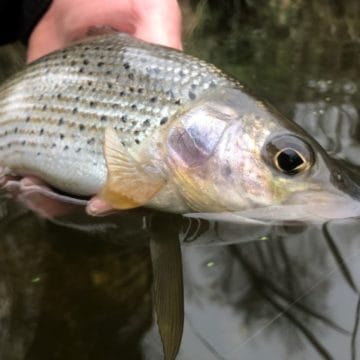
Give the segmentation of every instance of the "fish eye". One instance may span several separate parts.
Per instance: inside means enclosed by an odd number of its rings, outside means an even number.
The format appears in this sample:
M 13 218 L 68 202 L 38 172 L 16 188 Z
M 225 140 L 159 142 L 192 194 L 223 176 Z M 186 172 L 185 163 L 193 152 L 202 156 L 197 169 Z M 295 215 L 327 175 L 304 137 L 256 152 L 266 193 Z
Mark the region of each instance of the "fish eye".
M 303 170 L 304 166 L 306 165 L 306 161 L 303 157 L 297 150 L 290 148 L 286 148 L 281 150 L 275 155 L 274 160 L 277 169 L 287 174 L 292 175 L 298 173 Z
M 282 135 L 272 138 L 265 146 L 265 154 L 263 151 L 263 155 L 270 164 L 277 170 L 287 175 L 292 176 L 302 173 L 310 168 L 314 162 L 314 156 L 311 147 L 303 140 L 297 136 L 289 135 Z

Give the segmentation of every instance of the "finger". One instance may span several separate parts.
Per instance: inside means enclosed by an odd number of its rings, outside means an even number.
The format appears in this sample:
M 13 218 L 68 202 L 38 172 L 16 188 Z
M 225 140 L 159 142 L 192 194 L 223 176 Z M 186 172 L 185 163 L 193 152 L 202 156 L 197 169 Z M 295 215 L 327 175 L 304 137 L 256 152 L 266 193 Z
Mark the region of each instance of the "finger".
M 75 2 L 71 0 L 55 0 L 33 31 L 29 39 L 27 61 L 31 62 L 46 54 L 64 47 L 73 41 L 84 37 L 91 26 L 111 26 L 121 32 L 126 32 L 146 41 L 180 49 L 182 48 L 181 41 L 181 12 L 176 0 L 79 0 Z
M 138 7 L 136 10 L 139 18 L 135 25 L 136 25 L 135 36 L 146 41 L 182 50 L 181 32 L 181 10 L 176 0 L 169 0 L 165 2 L 156 0 L 148 0 L 147 2 L 138 2 Z

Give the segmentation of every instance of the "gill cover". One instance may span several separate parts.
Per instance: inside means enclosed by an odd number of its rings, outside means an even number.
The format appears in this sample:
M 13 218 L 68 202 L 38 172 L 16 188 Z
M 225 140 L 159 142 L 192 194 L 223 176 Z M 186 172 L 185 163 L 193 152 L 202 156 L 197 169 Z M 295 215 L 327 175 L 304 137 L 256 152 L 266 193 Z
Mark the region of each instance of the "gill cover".
M 184 113 L 170 130 L 166 141 L 169 164 L 174 176 L 174 180 L 178 185 L 179 190 L 190 208 L 199 211 L 211 208 L 220 210 L 218 202 L 212 198 L 212 194 L 211 187 L 215 185 L 209 181 L 209 167 L 207 166 L 214 153 L 227 125 L 223 117 L 230 116 L 229 109 L 224 108 L 222 112 L 209 102 L 204 102 Z

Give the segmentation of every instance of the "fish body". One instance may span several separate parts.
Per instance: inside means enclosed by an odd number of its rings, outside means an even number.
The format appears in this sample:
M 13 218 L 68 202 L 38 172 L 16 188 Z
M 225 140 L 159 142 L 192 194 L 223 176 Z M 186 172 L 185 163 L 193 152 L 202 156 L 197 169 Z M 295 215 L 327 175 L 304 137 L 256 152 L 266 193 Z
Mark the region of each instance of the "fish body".
M 140 153 L 149 138 L 157 138 L 161 127 L 183 106 L 201 93 L 216 85 L 220 86 L 230 83 L 217 69 L 202 62 L 195 61 L 192 57 L 143 43 L 126 35 L 117 35 L 92 38 L 68 48 L 45 57 L 27 67 L 2 86 L 0 100 L 0 162 L 16 172 L 36 175 L 58 188 L 69 193 L 83 195 L 91 195 L 97 193 L 106 181 L 106 170 L 103 148 L 104 129 L 110 126 L 121 134 L 121 141 L 135 157 Z
M 280 115 L 277 111 L 248 94 L 236 80 L 231 79 L 214 66 L 178 51 L 137 40 L 125 34 L 116 34 L 89 38 L 40 59 L 4 83 L 0 90 L 0 164 L 14 173 L 22 175 L 35 175 L 61 191 L 80 196 L 90 196 L 100 193 L 107 202 L 120 209 L 143 205 L 174 212 L 237 212 L 249 209 L 303 203 L 302 196 L 312 203 L 311 196 L 319 194 L 324 209 L 340 199 L 352 199 L 351 207 L 346 214 L 358 211 L 358 201 L 353 190 L 348 191 L 347 182 L 357 187 L 358 182 L 336 170 L 342 179 L 333 176 L 336 167 L 317 143 L 300 128 Z

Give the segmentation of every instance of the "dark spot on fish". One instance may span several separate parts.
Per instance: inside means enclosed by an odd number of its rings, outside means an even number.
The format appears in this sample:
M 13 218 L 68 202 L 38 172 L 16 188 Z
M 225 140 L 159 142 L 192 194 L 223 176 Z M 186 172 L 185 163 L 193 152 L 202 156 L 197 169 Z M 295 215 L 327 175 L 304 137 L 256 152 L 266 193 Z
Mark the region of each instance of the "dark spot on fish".
M 93 49 L 98 50 L 100 50 L 100 48 L 101 47 L 97 46 Z
M 90 145 L 95 143 L 95 138 L 92 138 L 88 140 L 87 143 L 88 144 Z
M 139 139 L 135 139 L 135 142 L 136 144 L 140 144 L 140 140 Z
M 121 143 L 125 148 L 126 146 L 126 145 L 125 141 L 121 141 Z
M 213 81 L 211 81 L 209 85 L 211 88 L 215 88 L 216 86 L 215 82 Z
M 63 140 L 65 136 L 63 135 L 65 134 L 60 134 L 60 136 L 59 136 L 61 140 Z
M 151 97 L 150 100 L 151 103 L 155 103 L 157 99 L 157 97 Z
M 12 144 L 10 143 L 8 143 L 7 146 L 9 148 L 11 148 Z
M 134 92 L 134 88 L 133 87 L 129 87 L 129 90 L 132 94 Z
M 65 151 L 69 149 L 68 145 L 65 145 L 64 148 Z
M 56 146 L 56 144 L 54 142 L 51 147 L 51 148 L 55 148 Z
M 196 89 L 197 85 L 193 83 L 192 85 L 191 83 L 191 87 L 193 90 Z
M 230 166 L 229 165 L 225 165 L 222 169 L 222 173 L 224 177 L 228 177 L 232 174 L 232 170 Z
M 75 100 L 77 103 L 80 99 L 80 97 L 78 96 L 76 96 Z
M 84 47 L 85 52 L 86 51 L 90 49 L 87 45 L 86 47 Z
M 76 151 L 76 153 L 79 153 L 81 150 L 81 148 L 78 148 Z
M 137 105 L 136 104 L 132 104 L 131 107 L 132 110 L 136 110 L 137 109 Z
M 94 88 L 91 89 L 92 92 L 95 92 L 96 90 L 95 86 Z
M 134 80 L 134 74 L 133 73 L 130 73 L 129 72 L 128 77 L 130 80 Z
M 191 91 L 189 91 L 188 95 L 191 100 L 194 100 L 196 97 L 196 95 Z
M 89 64 L 89 60 L 88 59 L 84 59 L 83 62 L 84 65 L 88 65 Z
M 138 88 L 138 93 L 141 94 L 143 93 L 144 89 L 142 88 Z
M 95 107 L 95 105 L 96 105 L 94 101 L 90 101 L 89 104 L 90 107 Z
M 124 91 L 120 91 L 119 96 L 121 96 L 121 97 L 125 95 L 125 92 Z
M 112 83 L 108 82 L 107 85 L 110 90 L 112 87 Z
M 43 135 L 44 131 L 44 129 L 42 128 L 39 133 L 41 135 Z
M 180 99 L 179 99 L 174 102 L 176 105 L 180 105 L 181 103 Z
M 37 152 L 37 156 L 40 156 L 42 154 L 39 152 Z
M 160 125 L 162 125 L 166 124 L 167 120 L 168 122 L 168 117 L 163 117 L 160 121 Z
M 58 121 L 58 124 L 59 126 L 63 125 L 64 121 L 63 117 L 62 119 L 61 117 Z
M 74 107 L 72 111 L 73 114 L 76 114 L 78 112 L 78 108 L 76 107 Z
M 111 70 L 107 70 L 106 73 L 106 75 L 111 75 L 112 73 L 112 71 Z
M 114 103 L 113 105 L 112 103 L 112 108 L 115 109 L 119 108 L 118 107 L 118 104 Z
M 45 111 L 47 110 L 47 105 L 43 105 L 42 110 Z
M 122 115 L 121 117 L 121 121 L 124 123 L 128 122 L 127 121 L 127 116 L 126 115 Z
M 125 70 L 128 70 L 130 67 L 129 63 L 124 63 L 123 66 Z
M 97 65 L 98 67 L 102 67 L 104 64 L 104 62 L 98 62 Z
M 150 126 L 150 119 L 146 119 L 143 123 L 144 126 L 146 127 Z
M 85 129 L 85 126 L 82 124 L 79 125 L 79 130 L 82 131 Z
M 135 130 L 134 133 L 135 136 L 138 136 L 139 134 L 139 130 Z
M 166 95 L 173 99 L 174 99 L 175 95 L 174 97 L 174 94 L 172 90 L 168 90 L 167 92 L 166 90 Z
M 92 85 L 92 81 L 90 80 L 88 80 L 87 84 L 88 82 L 88 86 L 91 86 Z
M 15 135 L 18 131 L 18 127 L 15 127 L 14 131 Z
M 93 74 L 92 70 L 91 72 L 90 70 L 88 73 L 89 76 L 92 76 Z
M 67 54 L 63 54 L 62 57 L 62 59 L 67 59 Z
M 105 50 L 109 51 L 113 50 L 113 47 L 109 47 Z
M 57 97 L 59 100 L 62 96 L 62 94 L 60 93 L 59 94 L 58 92 Z
M 180 70 L 179 75 L 181 77 L 185 77 L 186 74 L 185 74 L 183 70 Z
M 23 146 L 27 143 L 26 142 L 24 139 L 21 143 L 22 147 Z
M 132 122 L 132 126 L 136 126 L 137 124 L 137 123 L 134 119 Z
M 70 63 L 71 66 L 75 66 L 76 65 L 76 61 L 72 60 Z
M 107 117 L 104 115 L 103 114 L 100 118 L 101 123 L 102 122 L 106 122 L 107 121 Z
M 80 68 L 79 68 L 78 72 L 81 73 L 85 72 L 84 71 L 84 68 L 82 67 Z
M 42 100 L 43 99 L 43 95 L 40 95 L 39 98 L 39 100 Z
M 153 68 L 153 71 L 155 74 L 159 74 L 160 73 L 160 69 L 156 67 L 157 68 Z
M 28 116 L 25 120 L 25 122 L 29 122 L 30 120 L 30 116 Z
M 80 58 L 84 58 L 85 56 L 84 52 L 83 54 L 82 52 L 80 55 Z

